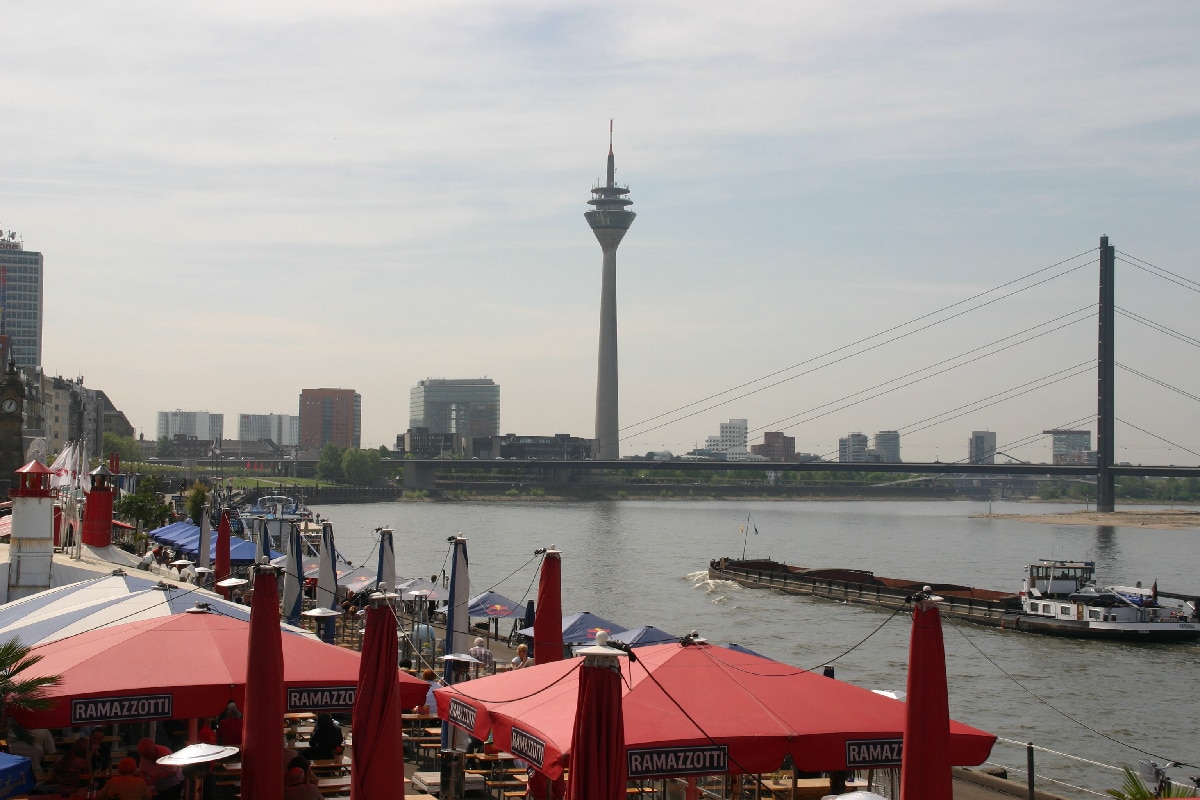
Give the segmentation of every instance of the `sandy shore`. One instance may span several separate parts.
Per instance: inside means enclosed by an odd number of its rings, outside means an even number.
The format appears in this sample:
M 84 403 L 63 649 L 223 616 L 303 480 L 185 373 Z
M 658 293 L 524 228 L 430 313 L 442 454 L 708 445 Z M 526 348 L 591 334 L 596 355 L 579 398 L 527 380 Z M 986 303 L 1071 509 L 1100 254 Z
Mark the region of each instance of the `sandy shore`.
M 974 516 L 982 518 L 1009 519 L 1032 523 L 1101 526 L 1140 527 L 1160 529 L 1175 529 L 1200 528 L 1200 511 L 1172 509 L 1157 511 L 1143 511 L 1125 510 L 1103 513 L 1092 511 L 1079 511 L 1064 513 L 1032 514 L 983 514 Z

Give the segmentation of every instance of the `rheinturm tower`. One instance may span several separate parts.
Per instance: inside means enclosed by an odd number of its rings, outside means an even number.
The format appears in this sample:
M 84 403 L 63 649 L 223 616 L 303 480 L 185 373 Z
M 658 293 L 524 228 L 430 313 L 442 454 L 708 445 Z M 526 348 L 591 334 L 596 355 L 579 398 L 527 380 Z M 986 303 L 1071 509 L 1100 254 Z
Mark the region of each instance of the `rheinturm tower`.
M 616 250 L 637 214 L 626 209 L 633 203 L 626 196 L 629 192 L 628 187 L 618 186 L 615 181 L 615 161 L 612 146 L 612 125 L 610 120 L 610 146 L 607 163 L 607 182 L 592 189 L 593 198 L 587 202 L 594 208 L 584 214 L 601 247 L 603 255 L 594 457 L 598 460 L 615 460 L 619 458 L 617 318 L 616 309 Z

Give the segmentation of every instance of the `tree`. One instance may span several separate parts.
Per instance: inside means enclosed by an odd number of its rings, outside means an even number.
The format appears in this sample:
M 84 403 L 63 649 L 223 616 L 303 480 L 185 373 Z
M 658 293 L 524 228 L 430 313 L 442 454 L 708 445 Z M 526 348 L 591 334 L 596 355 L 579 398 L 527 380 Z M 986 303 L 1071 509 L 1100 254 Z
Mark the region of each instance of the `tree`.
M 1121 789 L 1109 789 L 1106 793 L 1118 800 L 1154 800 L 1154 798 L 1172 798 L 1195 797 L 1197 793 L 1189 787 L 1180 784 L 1170 783 L 1162 787 L 1160 793 L 1149 787 L 1128 767 L 1122 767 L 1123 780 Z
M 346 481 L 352 485 L 359 486 L 374 484 L 378 480 L 380 472 L 380 454 L 378 450 L 348 449 L 343 453 L 341 467 Z
M 106 456 L 110 453 L 117 452 L 122 462 L 135 462 L 143 460 L 143 452 L 140 443 L 132 437 L 120 436 L 111 432 L 104 432 L 103 437 L 103 446 L 102 455 Z
M 160 498 L 161 487 L 158 478 L 154 476 L 146 476 L 139 481 L 136 492 L 124 496 L 117 501 L 115 508 L 118 514 L 128 520 L 141 522 L 145 530 L 151 530 L 164 524 L 171 514 L 172 508 Z
M 174 445 L 170 438 L 164 435 L 157 440 L 155 452 L 155 456 L 159 458 L 172 458 L 175 456 Z
M 190 489 L 187 494 L 187 504 L 188 516 L 194 524 L 200 525 L 203 515 L 206 511 L 209 500 L 209 492 L 206 486 L 197 480 Z
M 31 647 L 22 644 L 19 638 L 15 637 L 0 644 L 0 720 L 7 721 L 9 712 L 14 709 L 31 711 L 44 710 L 51 707 L 55 701 L 45 697 L 45 689 L 60 684 L 61 675 L 28 677 L 23 674 L 41 660 L 41 655 L 31 655 Z
M 345 477 L 342 467 L 343 450 L 336 445 L 331 443 L 324 447 L 317 465 L 317 479 L 333 482 L 345 482 Z

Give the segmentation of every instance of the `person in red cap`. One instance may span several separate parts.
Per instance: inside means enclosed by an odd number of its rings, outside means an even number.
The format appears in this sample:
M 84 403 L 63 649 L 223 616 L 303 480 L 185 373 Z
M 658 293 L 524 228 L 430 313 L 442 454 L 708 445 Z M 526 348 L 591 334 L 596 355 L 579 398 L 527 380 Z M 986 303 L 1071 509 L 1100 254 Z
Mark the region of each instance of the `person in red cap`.
M 184 787 L 184 780 L 181 766 L 157 763 L 158 759 L 172 753 L 169 748 L 156 744 L 152 738 L 146 737 L 138 741 L 137 752 L 140 758 L 137 771 L 143 776 L 146 784 L 152 789 L 155 800 L 180 800 Z
M 132 757 L 126 757 L 119 762 L 117 774 L 110 778 L 98 795 L 99 800 L 150 800 L 151 796 L 149 788 L 144 780 L 136 774 L 138 765 Z
M 322 796 L 317 786 L 307 781 L 307 777 L 304 769 L 300 767 L 291 767 L 285 775 L 284 800 L 322 800 Z

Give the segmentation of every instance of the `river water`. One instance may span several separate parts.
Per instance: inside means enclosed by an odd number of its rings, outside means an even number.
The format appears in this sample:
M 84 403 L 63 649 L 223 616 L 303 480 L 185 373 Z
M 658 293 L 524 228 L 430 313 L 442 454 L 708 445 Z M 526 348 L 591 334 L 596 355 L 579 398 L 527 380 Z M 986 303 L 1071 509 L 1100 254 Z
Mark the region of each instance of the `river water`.
M 1200 592 L 1195 546 L 1198 531 L 1038 524 L 972 517 L 989 512 L 987 502 L 636 501 L 580 503 L 518 501 L 341 505 L 313 508 L 333 521 L 338 549 L 357 564 L 374 557 L 375 529 L 385 525 L 395 532 L 398 575 L 429 577 L 447 567 L 448 537 L 460 533 L 468 539 L 472 595 L 490 589 L 518 601 L 536 596 L 538 548 L 556 545 L 562 552 L 563 614 L 587 610 L 629 628 L 650 624 L 680 636 L 694 629 L 713 643 L 736 642 L 769 657 L 807 669 L 833 662 L 839 678 L 871 689 L 905 689 L 909 619 L 880 609 L 791 596 L 706 580 L 707 560 L 724 555 L 766 557 L 804 566 L 861 568 L 889 576 L 1017 592 L 1025 564 L 1043 557 L 1094 559 L 1101 582 L 1123 584 L 1158 582 L 1165 591 Z M 1200 765 L 1197 713 L 1200 708 L 1200 645 L 1135 645 L 1078 641 L 947 622 L 945 632 L 951 716 L 1008 739 L 1111 765 L 1135 765 L 1147 750 L 1159 759 Z M 1038 750 L 1036 768 L 1041 789 L 1080 799 L 1119 785 L 1119 774 L 1100 767 Z M 1025 747 L 999 741 L 991 762 L 1024 770 Z M 993 513 L 1050 513 L 1079 507 L 993 503 Z M 1176 778 L 1200 773 L 1199 766 L 1172 771 Z M 754 523 L 747 537 L 738 532 L 749 515 Z M 1024 772 L 1010 771 L 1010 777 L 1024 781 Z

